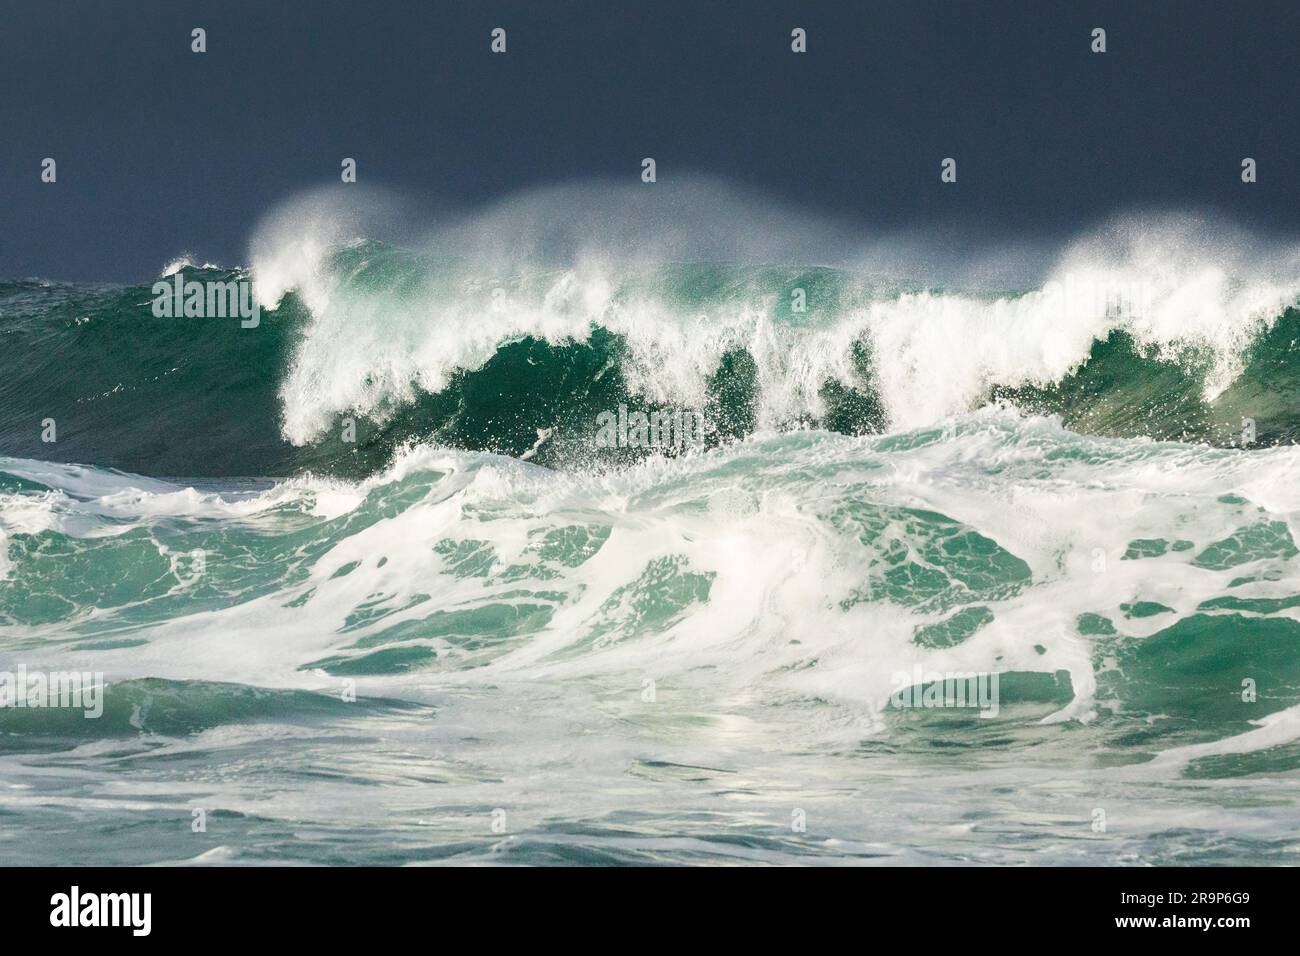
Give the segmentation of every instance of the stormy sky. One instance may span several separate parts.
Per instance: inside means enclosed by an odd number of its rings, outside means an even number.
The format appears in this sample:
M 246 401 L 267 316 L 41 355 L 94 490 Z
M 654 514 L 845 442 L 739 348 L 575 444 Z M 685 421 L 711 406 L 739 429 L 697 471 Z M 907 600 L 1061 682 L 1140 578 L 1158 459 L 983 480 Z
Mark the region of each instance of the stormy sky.
M 899 229 L 968 232 L 1003 240 L 1073 233 L 1112 213 L 1148 209 L 1205 210 L 1259 232 L 1300 232 L 1300 115 L 1297 105 L 1300 4 L 1277 1 L 1234 5 L 1197 0 L 1100 3 L 891 0 L 776 2 L 581 0 L 351 0 L 268 2 L 161 0 L 0 0 L 0 276 L 143 281 L 181 251 L 229 265 L 245 261 L 249 235 L 263 211 L 307 189 L 338 187 L 341 158 L 356 157 L 359 179 L 420 201 L 470 208 L 542 186 L 599 180 L 639 183 L 642 157 L 655 157 L 660 183 L 700 173 L 871 233 Z M 507 54 L 489 52 L 492 28 L 507 29 Z M 958 183 L 940 183 L 940 161 L 957 159 Z M 1241 159 L 1258 162 L 1258 183 L 1241 183 Z M 207 30 L 207 53 L 190 52 L 192 28 Z M 794 27 L 807 30 L 807 54 L 789 49 Z M 39 179 L 44 157 L 57 159 L 57 183 Z M 1094 27 L 1106 29 L 1107 53 L 1090 50 Z

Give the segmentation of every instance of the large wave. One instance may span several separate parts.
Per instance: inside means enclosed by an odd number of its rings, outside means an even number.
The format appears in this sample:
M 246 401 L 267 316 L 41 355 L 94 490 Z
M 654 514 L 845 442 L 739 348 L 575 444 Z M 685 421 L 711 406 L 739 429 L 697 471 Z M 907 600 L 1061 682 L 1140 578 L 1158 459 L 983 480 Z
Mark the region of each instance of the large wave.
M 375 473 L 401 448 L 420 441 L 501 453 L 557 467 L 602 466 L 641 457 L 655 449 L 596 442 L 602 413 L 680 411 L 701 416 L 709 446 L 751 433 L 813 427 L 854 434 L 920 427 L 995 401 L 1054 415 L 1081 432 L 1231 444 L 1275 444 L 1299 437 L 1300 252 L 1187 216 L 1119 219 L 1051 249 L 989 248 L 941 267 L 923 243 L 898 235 L 855 247 L 844 228 L 819 227 L 795 211 L 771 208 L 750 197 L 695 185 L 650 208 L 644 191 L 571 187 L 523 196 L 421 234 L 407 225 L 399 245 L 352 234 L 383 231 L 398 217 L 392 202 L 342 204 L 313 195 L 270 214 L 253 236 L 248 269 L 225 270 L 179 258 L 163 271 L 193 280 L 250 280 L 266 313 L 257 329 L 209 319 L 159 319 L 150 314 L 150 289 L 16 281 L 0 285 L 6 348 L 0 388 L 0 441 L 13 454 L 87 462 L 161 475 L 287 475 L 312 470 L 355 476 Z M 58 443 L 41 444 L 40 420 L 63 421 Z

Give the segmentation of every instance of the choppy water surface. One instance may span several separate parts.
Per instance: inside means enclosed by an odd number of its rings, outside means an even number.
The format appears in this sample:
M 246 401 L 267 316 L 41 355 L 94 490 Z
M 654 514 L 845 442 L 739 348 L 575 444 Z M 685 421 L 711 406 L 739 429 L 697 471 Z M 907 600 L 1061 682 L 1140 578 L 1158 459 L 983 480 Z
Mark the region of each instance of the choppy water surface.
M 755 438 L 698 456 L 652 461 L 608 476 L 571 475 L 483 453 L 414 450 L 387 472 L 360 483 L 298 478 L 265 490 L 198 491 L 109 472 L 12 459 L 2 462 L 7 565 L 0 590 L 4 666 L 104 672 L 110 685 L 100 720 L 58 710 L 0 710 L 4 856 L 8 862 L 299 861 L 800 861 L 1281 862 L 1294 858 L 1300 690 L 1294 532 L 1300 455 L 1293 447 L 1246 451 L 1075 435 L 1050 420 L 992 410 L 923 430 L 862 439 L 817 432 Z M 1000 712 L 891 708 L 894 675 L 914 669 L 1000 673 Z M 207 555 L 201 577 L 185 570 L 195 550 Z M 193 809 L 206 810 L 207 832 L 191 832 Z M 1258 700 L 1241 701 L 1243 679 L 1256 681 Z
M 1043 286 L 1016 293 L 932 289 L 861 269 L 683 264 L 633 267 L 605 256 L 534 269 L 310 236 L 296 226 L 258 246 L 249 270 L 173 263 L 164 280 L 255 282 L 261 323 L 154 317 L 150 288 L 25 280 L 0 283 L 0 640 L 0 673 L 101 672 L 109 684 L 97 719 L 70 708 L 0 707 L 0 863 L 388 863 L 453 862 L 1294 863 L 1300 768 L 1300 413 L 1296 261 L 1131 230 L 1072 247 Z M 705 440 L 686 450 L 598 442 L 600 416 L 668 408 L 702 416 Z M 895 692 L 948 673 L 997 675 L 994 708 L 893 707 Z

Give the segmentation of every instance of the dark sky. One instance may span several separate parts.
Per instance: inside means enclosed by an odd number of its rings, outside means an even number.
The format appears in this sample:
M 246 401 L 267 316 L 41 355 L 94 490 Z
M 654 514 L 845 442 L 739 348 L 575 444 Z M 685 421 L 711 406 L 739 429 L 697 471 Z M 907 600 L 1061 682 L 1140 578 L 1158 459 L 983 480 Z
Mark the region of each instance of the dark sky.
M 642 156 L 656 157 L 660 180 L 695 171 L 873 228 L 986 229 L 992 237 L 1033 237 L 1073 232 L 1112 212 L 1140 207 L 1213 210 L 1255 230 L 1300 231 L 1299 2 L 1126 1 L 1113 3 L 1066 2 L 659 0 L 260 0 L 0 0 L 0 276 L 145 280 L 181 250 L 228 263 L 244 261 L 247 237 L 261 212 L 305 188 L 338 182 L 341 157 L 356 156 L 361 180 L 469 206 L 529 187 L 596 176 L 638 178 Z M 958 159 L 958 184 L 941 185 L 938 164 L 946 155 Z M 508 54 L 489 53 L 489 30 L 508 29 Z M 790 53 L 790 29 L 807 29 L 809 53 Z M 208 53 L 190 53 L 190 29 L 207 28 Z M 1259 183 L 1240 183 L 1243 156 L 1258 160 Z M 58 184 L 40 183 L 40 160 L 58 161 Z M 1090 31 L 1107 29 L 1108 53 L 1090 53 Z

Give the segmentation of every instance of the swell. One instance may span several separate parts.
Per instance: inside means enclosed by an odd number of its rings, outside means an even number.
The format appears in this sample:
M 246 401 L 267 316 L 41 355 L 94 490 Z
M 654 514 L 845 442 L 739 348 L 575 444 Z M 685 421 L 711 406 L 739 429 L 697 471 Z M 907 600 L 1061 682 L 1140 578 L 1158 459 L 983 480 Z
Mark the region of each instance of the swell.
M 255 335 L 239 335 L 239 324 L 210 320 L 163 320 L 152 316 L 150 286 L 113 287 L 39 282 L 3 282 L 0 291 L 0 447 L 16 455 L 54 461 L 76 461 L 159 476 L 280 475 L 293 471 L 295 449 L 277 433 L 277 385 L 292 349 L 296 312 L 290 301 L 275 320 L 264 322 Z M 183 269 L 184 274 L 195 279 L 227 280 L 234 272 Z M 53 419 L 53 434 L 42 424 Z

